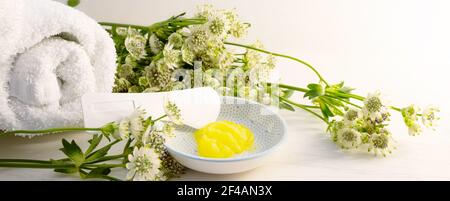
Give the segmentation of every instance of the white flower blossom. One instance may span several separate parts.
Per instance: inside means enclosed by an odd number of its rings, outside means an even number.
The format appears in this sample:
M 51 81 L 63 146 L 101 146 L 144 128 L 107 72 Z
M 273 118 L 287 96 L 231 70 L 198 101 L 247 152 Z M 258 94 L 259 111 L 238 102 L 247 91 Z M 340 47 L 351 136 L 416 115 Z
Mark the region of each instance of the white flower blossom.
M 205 28 L 205 27 L 198 25 L 194 25 L 196 26 L 191 26 L 190 31 L 191 33 L 186 40 L 186 41 L 189 46 L 189 48 L 195 52 L 201 52 L 206 50 L 208 44 L 209 36 L 208 32 Z
M 351 108 L 352 109 L 347 110 L 345 114 L 344 115 L 344 122 L 347 124 L 352 124 L 358 119 L 362 117 L 362 114 L 360 110 L 355 109 Z
M 163 127 L 161 132 L 164 134 L 163 137 L 174 137 L 174 134 L 175 128 L 172 123 L 168 122 L 170 123 L 165 123 Z
M 136 139 L 137 142 L 142 144 L 139 145 L 141 146 L 145 146 L 149 143 L 151 132 L 155 131 L 153 130 L 155 129 L 151 126 L 147 126 L 147 127 L 143 133 L 140 137 L 140 139 Z
M 158 154 L 152 149 L 144 146 L 140 148 L 135 147 L 132 154 L 128 155 L 129 162 L 125 165 L 128 170 L 127 177 L 128 180 L 139 181 L 154 181 L 159 179 L 158 177 L 160 174 L 161 161 Z
M 337 132 L 337 143 L 342 147 L 340 148 L 346 149 L 357 148 L 361 143 L 361 134 L 357 131 L 355 129 L 347 128 L 343 128 Z
M 133 73 L 133 66 L 131 64 L 127 63 L 120 65 L 117 69 L 117 75 L 121 78 L 127 78 L 133 75 L 134 71 Z
M 121 36 L 127 36 L 128 34 L 128 28 L 123 27 L 119 27 L 115 29 L 116 33 Z
M 422 131 L 422 129 L 419 123 L 418 113 L 420 112 L 420 108 L 414 105 L 412 105 L 402 109 L 401 112 L 404 119 L 405 125 L 408 127 L 408 131 L 411 136 L 414 136 L 420 134 Z
M 269 55 L 267 58 L 266 64 L 270 70 L 273 70 L 276 66 L 276 57 L 272 55 Z
M 204 18 L 208 19 L 213 15 L 215 11 L 212 5 L 210 4 L 203 4 L 205 5 L 201 5 L 197 6 L 197 12 L 196 17 L 200 18 Z
M 125 64 L 131 65 L 133 67 L 137 66 L 136 58 L 132 57 L 134 56 L 128 55 L 127 55 L 125 59 Z
M 228 33 L 230 29 L 230 23 L 226 17 L 226 16 L 219 12 L 216 12 L 214 15 L 209 18 L 207 23 L 206 24 L 207 28 L 208 26 L 208 30 L 211 35 L 216 36 L 222 39 L 226 39 Z
M 153 54 L 157 54 L 162 51 L 164 45 L 155 34 L 152 34 L 149 39 L 149 43 L 150 49 Z
M 127 35 L 130 36 L 140 35 L 139 31 L 138 30 L 134 28 L 128 27 L 127 31 Z
M 128 118 L 130 122 L 130 131 L 133 136 L 135 139 L 139 139 L 141 138 L 144 131 L 145 111 L 141 109 L 138 109 L 134 111 Z
M 166 114 L 172 122 L 179 125 L 183 124 L 182 121 L 183 121 L 180 113 L 180 109 L 176 106 L 176 104 L 168 100 L 166 100 L 164 105 L 164 109 Z
M 365 100 L 364 103 L 363 110 L 362 108 L 363 115 L 373 121 L 381 122 L 385 120 L 389 117 L 389 113 L 388 110 L 384 104 L 383 100 L 381 97 L 381 93 L 378 91 L 369 94 Z
M 175 33 L 178 33 L 185 37 L 189 37 L 187 36 L 191 35 L 191 32 L 189 28 L 185 27 L 182 28 L 176 31 L 178 32 Z
M 408 131 L 409 135 L 414 136 L 418 135 L 422 133 L 422 127 L 416 122 L 412 123 L 408 126 Z
M 267 82 L 270 78 L 270 70 L 268 69 L 263 65 L 259 65 L 257 66 L 252 68 L 248 70 L 248 76 L 249 80 L 254 81 L 263 82 Z
M 434 127 L 436 124 L 436 120 L 437 122 L 440 118 L 437 115 L 438 112 L 440 112 L 440 109 L 436 107 L 432 106 L 428 106 L 423 110 L 421 120 L 422 118 L 422 122 L 425 126 L 426 127 L 431 128 L 429 127 Z
M 119 122 L 118 134 L 120 135 L 114 137 L 117 139 L 121 139 L 124 140 L 129 138 L 131 133 L 130 128 L 130 122 L 128 118 L 125 118 Z
M 247 34 L 247 29 L 249 28 L 249 24 L 247 24 L 240 22 L 236 22 L 231 24 L 230 31 L 231 35 L 236 38 L 240 38 Z
M 168 44 L 172 45 L 174 49 L 175 48 L 177 49 L 181 48 L 184 42 L 182 35 L 180 33 L 174 32 L 176 33 L 172 33 L 169 37 L 168 40 Z
M 193 65 L 194 59 L 195 59 L 195 55 L 194 51 L 190 48 L 189 47 L 188 45 L 184 44 L 181 49 L 182 59 L 185 62 L 189 64 Z
M 234 37 L 236 38 L 240 38 L 244 36 L 247 32 L 247 29 L 250 27 L 249 24 L 243 23 L 239 20 L 238 16 L 234 10 L 225 10 L 227 11 L 223 11 L 223 13 L 226 17 L 228 20 L 230 27 L 229 33 Z
M 245 68 L 248 69 L 250 69 L 259 66 L 263 63 L 263 58 L 260 52 L 254 50 L 248 49 L 244 55 Z M 261 42 L 259 41 L 258 41 L 251 45 L 251 46 L 255 48 L 262 49 L 264 48 Z
M 125 40 L 125 46 L 128 52 L 136 59 L 141 59 L 147 55 L 145 48 L 147 40 L 145 37 L 139 34 L 135 35 L 129 35 Z
M 369 142 L 369 146 L 368 151 L 370 152 L 371 150 L 376 155 L 382 154 L 380 155 L 385 156 L 388 154 L 392 153 L 392 149 L 395 149 L 395 146 L 393 144 L 393 140 L 390 133 L 389 132 L 384 130 L 378 133 L 374 133 L 370 135 Z
M 164 63 L 168 68 L 172 70 L 176 68 L 179 68 L 181 64 L 181 51 L 179 50 L 173 49 L 173 48 L 172 44 L 169 44 L 165 46 L 163 52 L 164 59 Z
M 220 54 L 219 54 L 217 58 L 218 58 L 217 67 L 220 69 L 226 69 L 230 68 L 234 61 L 234 57 L 233 53 L 232 53 L 228 51 L 224 51 Z

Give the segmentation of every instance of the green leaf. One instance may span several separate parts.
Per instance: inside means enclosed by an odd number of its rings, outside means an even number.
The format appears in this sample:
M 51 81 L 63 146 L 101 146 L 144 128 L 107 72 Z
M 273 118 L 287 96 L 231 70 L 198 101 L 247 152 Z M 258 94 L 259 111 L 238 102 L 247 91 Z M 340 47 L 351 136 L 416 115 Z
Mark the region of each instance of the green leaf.
M 112 146 L 106 146 L 96 151 L 91 154 L 86 158 L 86 162 L 89 162 L 101 157 L 105 156 L 108 152 L 111 147 Z
M 81 149 L 76 143 L 73 139 L 70 144 L 67 140 L 63 139 L 62 142 L 63 146 L 60 150 L 72 160 L 77 167 L 81 165 L 84 161 L 84 155 Z
M 111 169 L 109 168 L 102 167 L 98 167 L 94 169 L 88 173 L 85 177 L 86 178 L 100 178 L 105 175 L 108 175 L 111 171 Z
M 337 89 L 338 88 L 339 89 L 343 87 L 344 85 L 344 81 L 339 82 L 341 83 L 335 85 Z
M 79 5 L 80 4 L 80 0 L 67 0 L 67 5 L 69 5 L 71 7 L 75 7 Z
M 321 97 L 321 101 L 322 100 L 328 104 L 330 105 L 334 105 L 340 107 L 346 106 L 342 103 L 342 102 L 333 98 L 325 97 Z
M 349 93 L 354 90 L 354 88 L 346 87 L 345 88 L 344 83 L 343 81 L 338 84 L 330 86 L 328 89 L 334 92 L 347 93 Z
M 339 92 L 346 93 L 350 93 L 354 90 L 356 89 L 354 88 L 347 87 L 343 87 L 339 89 Z
M 78 168 L 74 167 L 71 167 L 67 168 L 58 168 L 53 170 L 56 172 L 68 174 L 74 173 L 78 172 Z M 50 162 L 54 165 L 61 165 L 69 163 L 63 160 L 56 160 L 50 159 Z
M 78 172 L 78 168 L 66 168 L 62 169 L 54 169 L 55 172 L 63 173 L 68 174 L 70 174 Z
M 321 84 L 308 84 L 307 86 L 310 90 L 304 94 L 304 97 L 308 97 L 310 100 L 317 97 L 321 96 L 325 94 L 325 91 Z
M 287 90 L 283 90 L 283 96 L 282 97 L 287 99 L 288 98 L 289 98 L 293 95 L 294 91 L 295 90 L 291 90 L 289 89 Z
M 108 152 L 112 146 L 113 145 L 119 141 L 115 141 L 111 143 L 94 152 L 90 154 L 86 157 L 86 162 L 90 162 L 101 157 L 105 156 Z
M 286 109 L 291 111 L 295 111 L 295 108 L 289 104 L 284 102 L 279 102 L 279 107 L 283 109 Z
M 86 151 L 85 150 L 85 155 L 89 155 L 98 145 L 101 142 L 103 135 L 95 135 L 88 141 L 90 144 L 90 145 Z
M 332 113 L 333 113 L 333 116 L 338 115 L 343 116 L 344 114 L 339 108 L 332 104 L 327 104 L 327 105 Z
M 320 100 L 319 105 L 323 115 L 325 116 L 323 117 L 327 120 L 330 118 L 328 117 L 333 117 L 334 115 L 326 104 L 321 101 Z
M 118 129 L 118 124 L 115 122 L 110 122 L 106 124 L 101 128 L 101 130 L 102 134 L 106 136 L 110 136 L 114 134 Z
M 323 89 L 322 85 L 313 83 L 309 84 L 308 83 L 307 88 L 309 88 L 311 90 L 323 90 Z
M 127 156 L 132 153 L 133 149 L 133 147 L 131 147 L 131 145 L 132 139 L 128 139 L 128 140 L 125 146 L 124 147 L 122 154 L 125 156 Z M 128 162 L 128 157 L 123 157 L 122 163 L 124 164 Z
M 86 173 L 85 171 L 81 170 L 79 172 L 80 178 L 85 179 L 87 174 Z
M 341 115 L 342 117 L 343 113 L 342 110 L 338 107 L 342 107 L 346 106 L 340 101 L 332 98 L 325 97 L 321 97 L 320 100 L 328 106 L 334 117 L 336 115 Z

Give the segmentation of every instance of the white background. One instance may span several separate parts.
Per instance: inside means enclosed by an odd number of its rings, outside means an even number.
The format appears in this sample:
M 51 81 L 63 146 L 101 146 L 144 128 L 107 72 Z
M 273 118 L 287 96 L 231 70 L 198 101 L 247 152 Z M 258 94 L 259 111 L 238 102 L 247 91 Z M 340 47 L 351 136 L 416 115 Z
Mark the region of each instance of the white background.
M 450 80 L 448 76 L 450 63 L 450 2 L 443 0 L 301 0 L 294 1 L 238 0 L 193 1 L 183 0 L 81 0 L 82 2 L 77 8 L 97 20 L 147 25 L 185 11 L 193 14 L 197 5 L 207 2 L 219 8 L 236 8 L 242 19 L 251 23 L 252 27 L 245 42 L 251 42 L 258 39 L 265 44 L 266 49 L 295 56 L 310 62 L 331 82 L 345 81 L 348 85 L 357 88 L 356 92 L 363 95 L 369 92 L 379 89 L 385 94 L 393 105 L 404 106 L 414 103 L 423 106 L 430 104 L 441 106 L 442 112 L 442 119 L 436 132 L 428 131 L 421 136 L 409 137 L 399 114 L 394 114 L 391 128 L 397 141 L 397 150 L 388 158 L 377 158 L 367 154 L 342 152 L 324 136 L 325 125 L 302 111 L 294 113 L 286 111 L 282 113 L 289 125 L 288 141 L 268 164 L 252 171 L 233 175 L 208 175 L 191 171 L 179 179 L 200 180 L 232 179 L 243 180 L 332 180 L 336 179 L 353 180 L 369 179 L 374 180 L 396 179 L 411 180 L 450 179 L 450 164 L 449 93 Z M 74 134 L 61 136 L 50 136 L 32 139 L 3 138 L 0 142 L 0 158 L 30 157 L 43 159 L 62 156 L 55 153 L 60 144 L 60 139 L 64 137 L 82 139 L 87 137 Z M 317 80 L 311 72 L 301 65 L 290 61 L 279 59 L 278 68 L 283 82 L 302 86 Z M 76 177 L 65 177 L 47 170 L 10 170 L 0 169 L 0 179 L 6 180 L 29 179 L 42 180 L 71 179 Z

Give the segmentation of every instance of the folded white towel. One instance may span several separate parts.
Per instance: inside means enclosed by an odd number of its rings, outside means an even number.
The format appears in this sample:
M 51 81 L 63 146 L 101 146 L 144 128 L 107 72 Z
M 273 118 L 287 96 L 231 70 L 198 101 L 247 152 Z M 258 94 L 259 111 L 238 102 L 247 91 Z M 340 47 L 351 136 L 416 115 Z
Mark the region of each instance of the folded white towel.
M 89 92 L 111 92 L 114 79 L 116 57 L 113 42 L 106 31 L 93 20 L 81 12 L 54 1 L 46 0 L 0 0 L 0 129 L 40 129 L 52 127 L 82 126 L 82 112 L 80 99 L 83 94 Z

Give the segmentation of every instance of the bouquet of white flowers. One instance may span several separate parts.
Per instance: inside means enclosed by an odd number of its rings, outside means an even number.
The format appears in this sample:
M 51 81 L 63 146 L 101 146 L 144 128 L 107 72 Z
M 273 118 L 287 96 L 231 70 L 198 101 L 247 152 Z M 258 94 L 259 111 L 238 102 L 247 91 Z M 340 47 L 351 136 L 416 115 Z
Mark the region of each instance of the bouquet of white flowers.
M 421 131 L 420 119 L 425 127 L 433 127 L 439 110 L 434 107 L 427 107 L 420 114 L 420 109 L 414 105 L 402 108 L 387 105 L 381 97 L 380 92 L 372 93 L 365 97 L 352 93 L 352 88 L 344 86 L 344 82 L 336 84 L 331 84 L 309 63 L 294 57 L 265 50 L 260 42 L 250 45 L 245 45 L 232 42 L 233 39 L 243 37 L 251 24 L 241 21 L 234 10 L 221 10 L 215 9 L 210 5 L 199 6 L 198 12 L 191 18 L 184 17 L 185 13 L 172 17 L 167 20 L 146 26 L 100 22 L 106 28 L 115 42 L 118 59 L 118 63 L 114 92 L 147 92 L 164 91 L 184 89 L 199 86 L 211 86 L 223 95 L 237 96 L 257 101 L 266 104 L 275 105 L 288 110 L 302 109 L 312 114 L 325 122 L 328 126 L 328 131 L 332 140 L 343 149 L 355 149 L 364 146 L 369 152 L 380 153 L 384 156 L 393 149 L 392 136 L 387 127 L 391 111 L 401 112 L 411 135 L 418 135 Z M 296 61 L 309 68 L 317 75 L 319 82 L 310 84 L 303 88 L 279 83 L 270 83 L 268 78 L 275 67 L 275 57 L 281 57 Z M 304 93 L 304 97 L 311 101 L 310 105 L 301 104 L 290 98 L 293 92 Z M 243 48 L 243 52 L 233 52 L 230 46 Z

